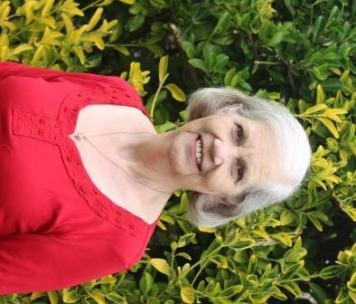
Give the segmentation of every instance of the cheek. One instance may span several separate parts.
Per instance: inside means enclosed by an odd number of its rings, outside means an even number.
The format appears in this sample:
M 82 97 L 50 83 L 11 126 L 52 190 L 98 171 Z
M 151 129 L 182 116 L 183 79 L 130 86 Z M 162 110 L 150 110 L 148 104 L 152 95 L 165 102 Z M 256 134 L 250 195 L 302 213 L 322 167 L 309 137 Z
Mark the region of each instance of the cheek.
M 213 169 L 215 170 L 210 171 L 205 174 L 204 175 L 202 179 L 202 187 L 203 187 L 207 190 L 215 192 L 228 193 L 232 192 L 234 187 L 231 176 L 227 173 L 229 172 L 227 166 L 221 165 L 220 167 Z

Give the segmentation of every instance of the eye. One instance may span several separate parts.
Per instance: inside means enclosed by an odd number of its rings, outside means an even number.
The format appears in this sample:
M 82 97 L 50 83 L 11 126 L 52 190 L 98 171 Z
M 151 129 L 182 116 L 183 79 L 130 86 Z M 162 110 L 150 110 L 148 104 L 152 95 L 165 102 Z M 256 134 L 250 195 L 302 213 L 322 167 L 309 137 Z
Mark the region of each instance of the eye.
M 239 124 L 235 122 L 236 128 L 235 133 L 237 134 L 235 135 L 238 143 L 240 143 L 244 135 L 244 131 L 242 126 Z
M 236 179 L 235 183 L 236 183 L 242 180 L 244 176 L 245 172 L 245 162 L 241 159 L 237 159 L 236 162 Z

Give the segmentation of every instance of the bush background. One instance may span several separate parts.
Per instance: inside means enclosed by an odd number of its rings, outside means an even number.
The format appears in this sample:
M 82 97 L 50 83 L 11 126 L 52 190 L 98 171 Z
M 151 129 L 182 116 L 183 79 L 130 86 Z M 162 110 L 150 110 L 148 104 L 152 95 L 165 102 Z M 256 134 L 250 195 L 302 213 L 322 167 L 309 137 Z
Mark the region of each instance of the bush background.
M 71 71 L 78 71 L 121 76 L 134 85 L 154 119 L 158 133 L 170 130 L 182 124 L 186 118 L 186 97 L 199 87 L 226 85 L 285 104 L 303 124 L 309 135 L 313 150 L 311 172 L 301 190 L 286 203 L 273 206 L 215 229 L 193 226 L 183 217 L 188 198 L 184 190 L 176 192 L 167 205 L 143 259 L 129 271 L 109 276 L 67 289 L 44 293 L 18 294 L 0 297 L 0 303 L 232 303 L 356 303 L 355 187 L 356 183 L 355 164 L 356 145 L 355 138 L 355 106 L 356 2 L 343 0 L 214 0 L 141 0 L 57 1 L 13 0 L 0 2 L 0 61 L 19 61 L 31 65 Z

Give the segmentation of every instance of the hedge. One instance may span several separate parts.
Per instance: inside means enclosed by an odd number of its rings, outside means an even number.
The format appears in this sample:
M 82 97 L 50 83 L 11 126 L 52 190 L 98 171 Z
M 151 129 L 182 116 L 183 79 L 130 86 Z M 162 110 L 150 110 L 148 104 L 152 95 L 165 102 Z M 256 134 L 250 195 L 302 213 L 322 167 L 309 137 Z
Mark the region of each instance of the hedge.
M 46 293 L 18 294 L 0 297 L 0 303 L 148 303 L 152 304 L 195 303 L 356 303 L 356 232 L 354 223 L 356 219 L 355 195 L 356 189 L 355 157 L 356 151 L 355 128 L 355 106 L 356 2 L 344 0 L 275 0 L 119 0 L 80 1 L 28 0 L 0 1 L 0 61 L 19 61 L 31 65 L 70 71 L 77 71 L 120 76 L 134 85 L 152 116 L 158 133 L 171 130 L 183 124 L 186 119 L 186 98 L 197 88 L 209 86 L 230 86 L 286 105 L 307 130 L 313 150 L 311 171 L 302 189 L 284 204 L 275 205 L 215 229 L 191 226 L 184 215 L 188 199 L 184 189 L 176 192 L 169 200 L 143 258 L 134 268 L 126 272 L 108 276 L 66 289 Z

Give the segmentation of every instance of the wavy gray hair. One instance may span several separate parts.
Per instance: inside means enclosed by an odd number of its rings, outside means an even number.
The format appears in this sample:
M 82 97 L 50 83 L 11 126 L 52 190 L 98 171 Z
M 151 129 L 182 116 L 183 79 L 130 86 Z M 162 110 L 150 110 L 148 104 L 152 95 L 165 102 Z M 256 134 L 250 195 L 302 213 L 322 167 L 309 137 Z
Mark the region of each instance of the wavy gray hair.
M 270 102 L 257 97 L 247 96 L 235 89 L 224 88 L 205 88 L 195 91 L 189 99 L 187 109 L 189 121 L 211 115 L 228 107 L 234 108 L 237 113 L 245 118 L 263 121 L 269 125 L 276 139 L 282 158 L 278 160 L 284 170 L 284 175 L 291 181 L 287 184 L 266 184 L 262 186 L 252 186 L 237 197 L 223 198 L 188 190 L 189 201 L 186 214 L 189 222 L 197 226 L 212 227 L 220 226 L 230 221 L 248 214 L 256 210 L 287 199 L 300 187 L 309 170 L 311 155 L 311 150 L 307 134 L 296 118 L 289 112 L 287 108 L 275 102 Z

